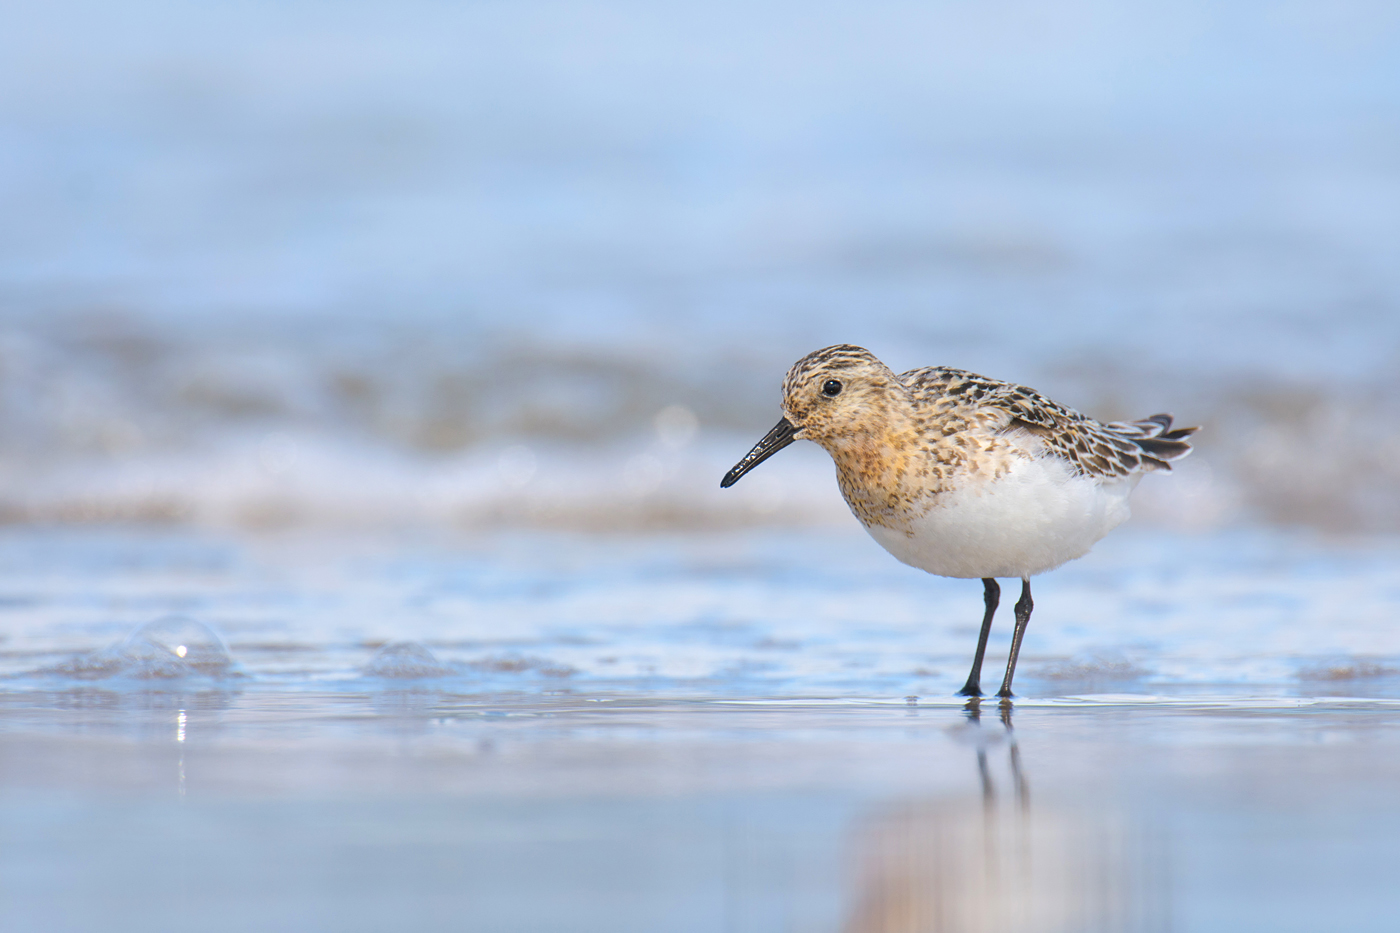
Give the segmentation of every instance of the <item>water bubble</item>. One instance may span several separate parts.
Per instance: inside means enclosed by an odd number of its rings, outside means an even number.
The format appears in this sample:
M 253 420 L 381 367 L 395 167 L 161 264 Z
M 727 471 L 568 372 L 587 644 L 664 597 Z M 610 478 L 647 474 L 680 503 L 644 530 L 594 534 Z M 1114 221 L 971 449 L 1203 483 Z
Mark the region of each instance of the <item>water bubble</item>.
M 187 617 L 169 616 L 143 625 L 124 640 L 100 650 L 76 657 L 40 672 L 89 680 L 105 679 L 120 676 L 142 679 L 173 679 L 191 676 L 224 677 L 233 673 L 233 663 L 222 641 L 208 626 Z
M 362 670 L 366 676 L 400 679 L 435 678 L 453 675 L 455 671 L 438 660 L 432 652 L 421 644 L 409 641 L 392 642 L 380 649 Z
M 227 650 L 219 637 L 207 626 L 193 619 L 182 616 L 168 616 L 142 626 L 128 638 L 126 644 L 130 652 L 138 651 L 157 656 L 170 656 L 195 672 L 209 676 L 221 676 L 229 672 L 232 662 Z

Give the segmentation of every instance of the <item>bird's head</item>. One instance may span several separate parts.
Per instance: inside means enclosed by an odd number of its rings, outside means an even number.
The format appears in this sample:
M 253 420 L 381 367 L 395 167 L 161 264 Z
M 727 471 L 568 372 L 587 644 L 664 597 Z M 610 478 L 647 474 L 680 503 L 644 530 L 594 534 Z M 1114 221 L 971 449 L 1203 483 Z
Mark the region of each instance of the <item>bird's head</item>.
M 799 438 L 813 440 L 834 454 L 844 445 L 868 435 L 884 422 L 892 397 L 903 391 L 897 376 L 867 349 L 853 345 L 841 344 L 814 351 L 796 362 L 787 373 L 783 385 L 783 419 L 723 478 L 722 487 L 728 487 L 761 462 Z

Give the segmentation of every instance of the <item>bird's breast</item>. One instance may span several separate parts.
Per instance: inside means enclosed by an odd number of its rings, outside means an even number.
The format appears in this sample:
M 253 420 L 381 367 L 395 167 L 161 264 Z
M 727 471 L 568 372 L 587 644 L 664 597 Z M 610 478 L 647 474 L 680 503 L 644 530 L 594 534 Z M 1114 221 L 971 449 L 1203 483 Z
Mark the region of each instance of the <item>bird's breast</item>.
M 1068 463 L 1055 457 L 1021 457 L 995 469 L 984 463 L 976 471 L 963 464 L 920 498 L 906 492 L 882 502 L 877 491 L 843 489 L 852 509 L 877 541 L 901 561 L 938 575 L 967 578 L 1031 576 L 1051 569 L 1088 552 L 1092 545 L 1128 517 L 1127 496 L 1134 484 L 1130 479 L 1106 482 L 1076 473 Z
M 900 529 L 948 499 L 955 491 L 983 488 L 1009 474 L 1016 462 L 1028 459 L 1028 454 L 1000 437 L 977 438 L 964 434 L 933 438 L 911 431 L 871 438 L 830 451 L 835 462 L 840 490 L 853 512 L 865 525 Z

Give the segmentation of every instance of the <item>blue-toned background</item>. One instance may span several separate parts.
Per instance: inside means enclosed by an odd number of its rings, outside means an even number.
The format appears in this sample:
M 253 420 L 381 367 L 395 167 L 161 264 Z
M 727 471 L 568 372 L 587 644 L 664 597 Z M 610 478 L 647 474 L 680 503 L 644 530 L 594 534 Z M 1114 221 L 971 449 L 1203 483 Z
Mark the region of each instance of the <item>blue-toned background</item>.
M 0 1 L 0 849 L 0 924 L 19 933 L 286 931 L 1040 933 L 1385 931 L 1395 928 L 1400 722 L 1400 4 L 1375 2 L 600 2 Z M 865 536 L 840 500 L 825 453 L 797 444 L 725 491 L 718 479 L 777 419 L 781 375 L 804 353 L 836 341 L 865 344 L 897 370 L 939 363 L 1029 385 L 1103 420 L 1169 412 L 1201 429 L 1197 454 L 1134 493 L 1134 519 L 1082 559 L 1039 578 L 1011 706 L 953 696 L 966 675 L 983 610 L 980 586 L 903 567 Z M 994 685 L 1010 643 L 1009 585 L 982 676 Z
M 1391 4 L 879 3 L 875 4 L 433 3 L 73 3 L 8 5 L 0 57 L 0 505 L 10 518 L 87 522 L 130 518 L 240 525 L 399 521 L 607 526 L 842 519 L 823 465 L 805 481 L 719 494 L 711 480 L 777 417 L 777 382 L 796 357 L 831 342 L 862 342 L 898 369 L 941 362 L 1028 384 L 1104 419 L 1167 410 L 1208 427 L 1182 481 L 1147 493 L 1138 514 L 1196 528 L 1257 521 L 1343 530 L 1400 529 L 1400 382 L 1400 16 Z

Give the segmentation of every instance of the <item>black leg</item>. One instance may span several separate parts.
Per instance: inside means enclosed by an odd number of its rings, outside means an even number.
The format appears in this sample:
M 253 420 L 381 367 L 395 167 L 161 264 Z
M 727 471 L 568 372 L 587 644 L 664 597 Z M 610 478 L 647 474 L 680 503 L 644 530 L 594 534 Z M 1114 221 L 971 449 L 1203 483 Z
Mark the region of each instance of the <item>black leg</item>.
M 974 661 L 967 682 L 957 695 L 966 696 L 981 696 L 980 681 L 980 673 L 994 615 L 998 605 L 1000 589 L 994 578 L 983 578 L 985 610 Z
M 1005 677 L 997 696 L 1005 698 L 1012 697 L 1011 685 L 1023 637 L 1031 615 L 1033 607 L 1029 579 L 1024 577 L 1022 593 L 1014 608 L 1016 622 Z

